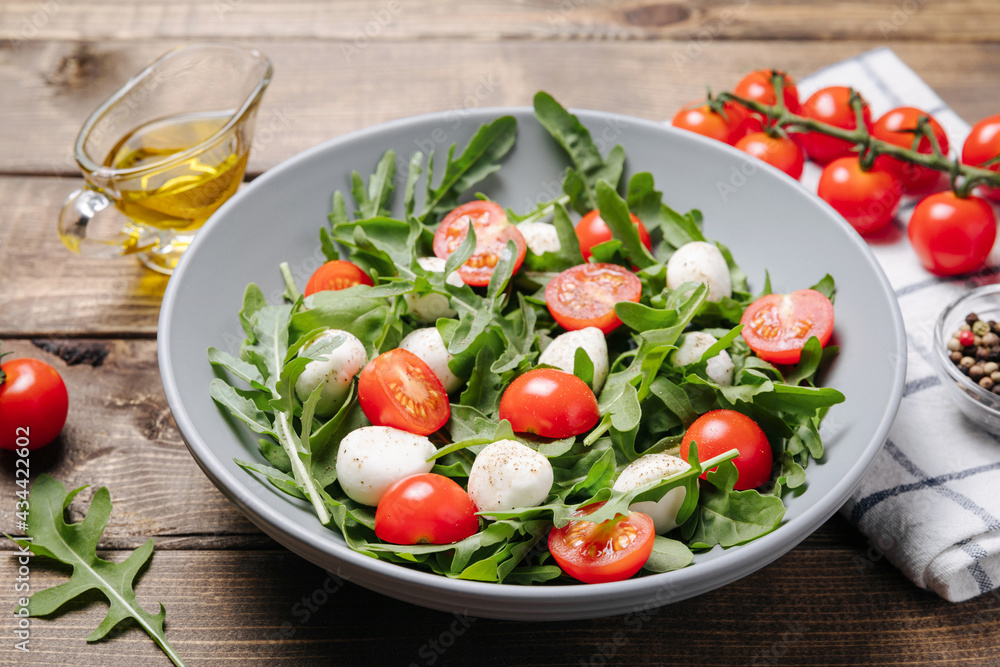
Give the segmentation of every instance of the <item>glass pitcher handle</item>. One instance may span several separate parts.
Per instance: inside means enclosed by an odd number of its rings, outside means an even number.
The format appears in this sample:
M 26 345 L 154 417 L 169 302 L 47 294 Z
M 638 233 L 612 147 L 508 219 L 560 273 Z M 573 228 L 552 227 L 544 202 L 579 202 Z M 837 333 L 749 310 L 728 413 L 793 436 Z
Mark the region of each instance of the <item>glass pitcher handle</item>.
M 104 194 L 88 186 L 73 191 L 66 200 L 59 216 L 58 225 L 58 233 L 64 244 L 73 252 L 90 257 L 101 257 L 108 258 L 150 250 L 160 242 L 158 235 L 139 227 L 131 227 L 108 238 L 89 237 L 86 230 L 92 220 L 110 207 L 112 201 Z

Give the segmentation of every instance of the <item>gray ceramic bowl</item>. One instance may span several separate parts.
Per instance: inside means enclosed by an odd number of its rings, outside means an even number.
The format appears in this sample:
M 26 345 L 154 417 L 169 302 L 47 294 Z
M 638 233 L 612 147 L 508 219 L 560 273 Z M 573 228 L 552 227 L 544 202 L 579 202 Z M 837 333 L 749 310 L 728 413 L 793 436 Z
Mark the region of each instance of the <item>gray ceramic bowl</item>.
M 864 241 L 829 207 L 781 173 L 719 143 L 659 124 L 619 115 L 583 111 L 578 113 L 604 152 L 617 142 L 627 150 L 627 172 L 650 171 L 675 210 L 701 209 L 707 235 L 728 245 L 758 291 L 768 268 L 776 293 L 805 288 L 831 272 L 837 280 L 835 341 L 842 349 L 824 381 L 845 393 L 847 401 L 831 410 L 823 428 L 828 451 L 824 462 L 808 467 L 808 488 L 800 496 L 788 498 L 786 520 L 776 531 L 748 545 L 701 554 L 684 570 L 600 585 L 516 586 L 454 580 L 371 559 L 349 550 L 339 534 L 322 526 L 308 508 L 245 473 L 232 460 L 259 458 L 254 435 L 232 421 L 208 396 L 214 374 L 205 354 L 210 345 L 236 353 L 242 334 L 237 316 L 246 283 L 255 282 L 275 301 L 282 291 L 277 264 L 287 260 L 301 286 L 321 260 L 317 230 L 325 223 L 333 189 L 347 190 L 352 169 L 367 175 L 387 148 L 406 159 L 413 151 L 434 148 L 441 156 L 454 141 L 462 148 L 480 124 L 503 114 L 513 114 L 519 122 L 519 139 L 503 167 L 478 189 L 517 211 L 557 193 L 565 163 L 563 155 L 526 108 L 448 112 L 397 121 L 344 136 L 312 148 L 265 173 L 224 205 L 200 232 L 169 282 L 159 321 L 159 362 L 166 394 L 177 423 L 195 459 L 214 484 L 260 529 L 299 555 L 369 589 L 416 604 L 483 617 L 550 620 L 606 616 L 678 601 L 722 586 L 755 571 L 787 552 L 834 514 L 861 480 L 886 436 L 900 400 L 905 370 L 905 346 L 901 316 L 888 282 Z

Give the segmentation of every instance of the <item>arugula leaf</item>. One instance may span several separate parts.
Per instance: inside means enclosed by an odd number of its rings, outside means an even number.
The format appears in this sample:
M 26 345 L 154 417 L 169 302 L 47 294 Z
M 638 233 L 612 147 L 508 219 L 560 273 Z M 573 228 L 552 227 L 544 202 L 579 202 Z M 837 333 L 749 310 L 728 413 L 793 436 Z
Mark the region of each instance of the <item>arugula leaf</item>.
M 30 495 L 31 509 L 27 522 L 26 539 L 7 537 L 36 555 L 54 559 L 73 568 L 70 581 L 38 592 L 31 596 L 27 608 L 30 616 L 35 617 L 52 614 L 69 601 L 91 590 L 98 590 L 109 600 L 109 609 L 103 621 L 87 638 L 88 642 L 100 640 L 123 620 L 132 617 L 178 667 L 183 667 L 184 663 L 166 639 L 164 630 L 165 608 L 160 603 L 158 614 L 151 614 L 138 603 L 133 589 L 135 578 L 152 555 L 154 542 L 152 537 L 121 563 L 107 561 L 97 557 L 96 550 L 112 509 L 110 494 L 105 486 L 96 490 L 83 522 L 66 524 L 64 512 L 76 495 L 86 487 L 81 487 L 67 493 L 65 486 L 47 474 L 41 474 L 33 484 Z
M 730 460 L 707 474 L 708 484 L 703 486 L 698 506 L 694 514 L 682 527 L 682 534 L 693 549 L 708 549 L 717 544 L 727 547 L 748 542 L 774 530 L 784 516 L 785 508 L 779 497 L 761 495 L 757 490 L 736 491 L 732 489 L 739 474 Z
M 580 248 L 579 240 L 572 222 L 566 209 L 562 202 L 553 207 L 553 225 L 556 229 L 560 247 L 558 251 L 552 252 L 547 252 L 537 255 L 529 249 L 526 254 L 525 261 L 525 269 L 532 271 L 558 272 L 578 265 L 584 262 Z
M 641 268 L 647 267 L 657 263 L 655 259 L 640 240 L 637 228 L 632 221 L 627 203 L 607 181 L 601 180 L 596 183 L 596 198 L 601 217 L 611 231 L 614 238 L 620 241 L 627 254 L 630 261 Z

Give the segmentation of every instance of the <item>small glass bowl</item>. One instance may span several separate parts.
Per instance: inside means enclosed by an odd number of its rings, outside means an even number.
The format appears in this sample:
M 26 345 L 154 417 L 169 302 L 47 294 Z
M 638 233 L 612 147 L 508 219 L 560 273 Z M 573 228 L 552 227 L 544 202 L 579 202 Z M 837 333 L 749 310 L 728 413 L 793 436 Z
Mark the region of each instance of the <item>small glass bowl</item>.
M 942 380 L 951 398 L 966 416 L 995 435 L 1000 435 L 1000 396 L 980 386 L 959 370 L 949 357 L 950 353 L 946 346 L 948 341 L 970 313 L 975 313 L 982 321 L 1000 320 L 1000 285 L 989 285 L 974 290 L 950 303 L 938 317 L 935 328 L 934 358 L 938 364 Z

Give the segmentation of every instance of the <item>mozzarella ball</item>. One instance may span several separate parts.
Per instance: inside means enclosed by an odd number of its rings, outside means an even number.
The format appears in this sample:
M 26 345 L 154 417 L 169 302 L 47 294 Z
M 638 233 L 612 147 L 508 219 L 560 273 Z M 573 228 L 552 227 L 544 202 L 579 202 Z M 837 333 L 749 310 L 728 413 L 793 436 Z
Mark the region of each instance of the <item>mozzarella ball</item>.
M 606 339 L 601 330 L 595 327 L 587 327 L 581 329 L 564 333 L 556 337 L 545 349 L 539 357 L 539 363 L 553 366 L 569 373 L 573 373 L 575 362 L 576 349 L 583 349 L 588 355 L 594 366 L 592 388 L 595 394 L 599 394 L 607 377 L 609 368 L 609 357 Z
M 628 491 L 657 482 L 667 477 L 684 471 L 690 468 L 690 464 L 675 456 L 663 453 L 644 455 L 625 468 L 613 485 L 615 491 Z M 655 532 L 661 534 L 678 527 L 677 515 L 686 495 L 686 488 L 678 487 L 670 490 L 658 501 L 644 501 L 631 504 L 629 510 L 646 514 L 653 519 Z
M 684 334 L 683 342 L 673 354 L 673 362 L 675 366 L 685 366 L 699 361 L 704 353 L 718 341 L 714 336 L 705 332 L 689 332 Z M 717 384 L 725 386 L 733 385 L 734 365 L 728 351 L 722 350 L 708 360 L 706 366 L 706 372 L 709 378 Z
M 447 393 L 455 392 L 463 382 L 451 370 L 448 364 L 453 357 L 447 350 L 440 333 L 436 327 L 428 327 L 413 331 L 402 340 L 399 347 L 413 353 L 428 365 L 442 384 Z
M 352 431 L 340 441 L 336 463 L 336 471 L 340 485 L 348 497 L 363 505 L 376 506 L 387 489 L 401 479 L 415 474 L 431 472 L 434 462 L 426 460 L 437 450 L 428 438 L 388 426 L 369 426 Z
M 549 493 L 554 479 L 552 466 L 544 455 L 514 440 L 501 440 L 485 446 L 477 456 L 471 469 L 468 482 L 468 492 L 479 511 L 509 511 L 516 508 L 537 506 L 544 502 Z
M 540 255 L 546 252 L 559 252 L 561 245 L 555 225 L 543 222 L 524 222 L 515 226 L 524 238 L 527 246 L 530 251 L 536 255 Z
M 411 293 L 403 295 L 409 313 L 422 322 L 433 322 L 440 318 L 453 318 L 458 314 L 450 306 L 448 297 L 437 293 L 431 293 L 420 295 Z M 444 273 L 446 260 L 438 257 L 419 257 L 416 262 L 427 272 Z M 456 287 L 462 287 L 464 283 L 456 270 L 447 277 L 446 283 Z
M 338 346 L 308 363 L 297 379 L 295 386 L 296 394 L 301 401 L 305 402 L 317 386 L 323 386 L 319 400 L 315 408 L 315 415 L 322 417 L 332 415 L 339 409 L 347 395 L 353 379 L 367 362 L 367 354 L 364 346 L 354 335 L 341 330 L 331 329 L 321 333 L 301 349 L 297 355 L 301 356 L 309 348 L 319 344 L 339 342 Z
M 717 301 L 724 297 L 731 297 L 732 293 L 731 277 L 727 263 L 720 250 L 715 245 L 705 242 L 691 242 L 676 250 L 668 260 L 666 271 L 668 289 L 675 289 L 685 282 L 693 281 L 705 284 L 708 288 L 707 301 Z

